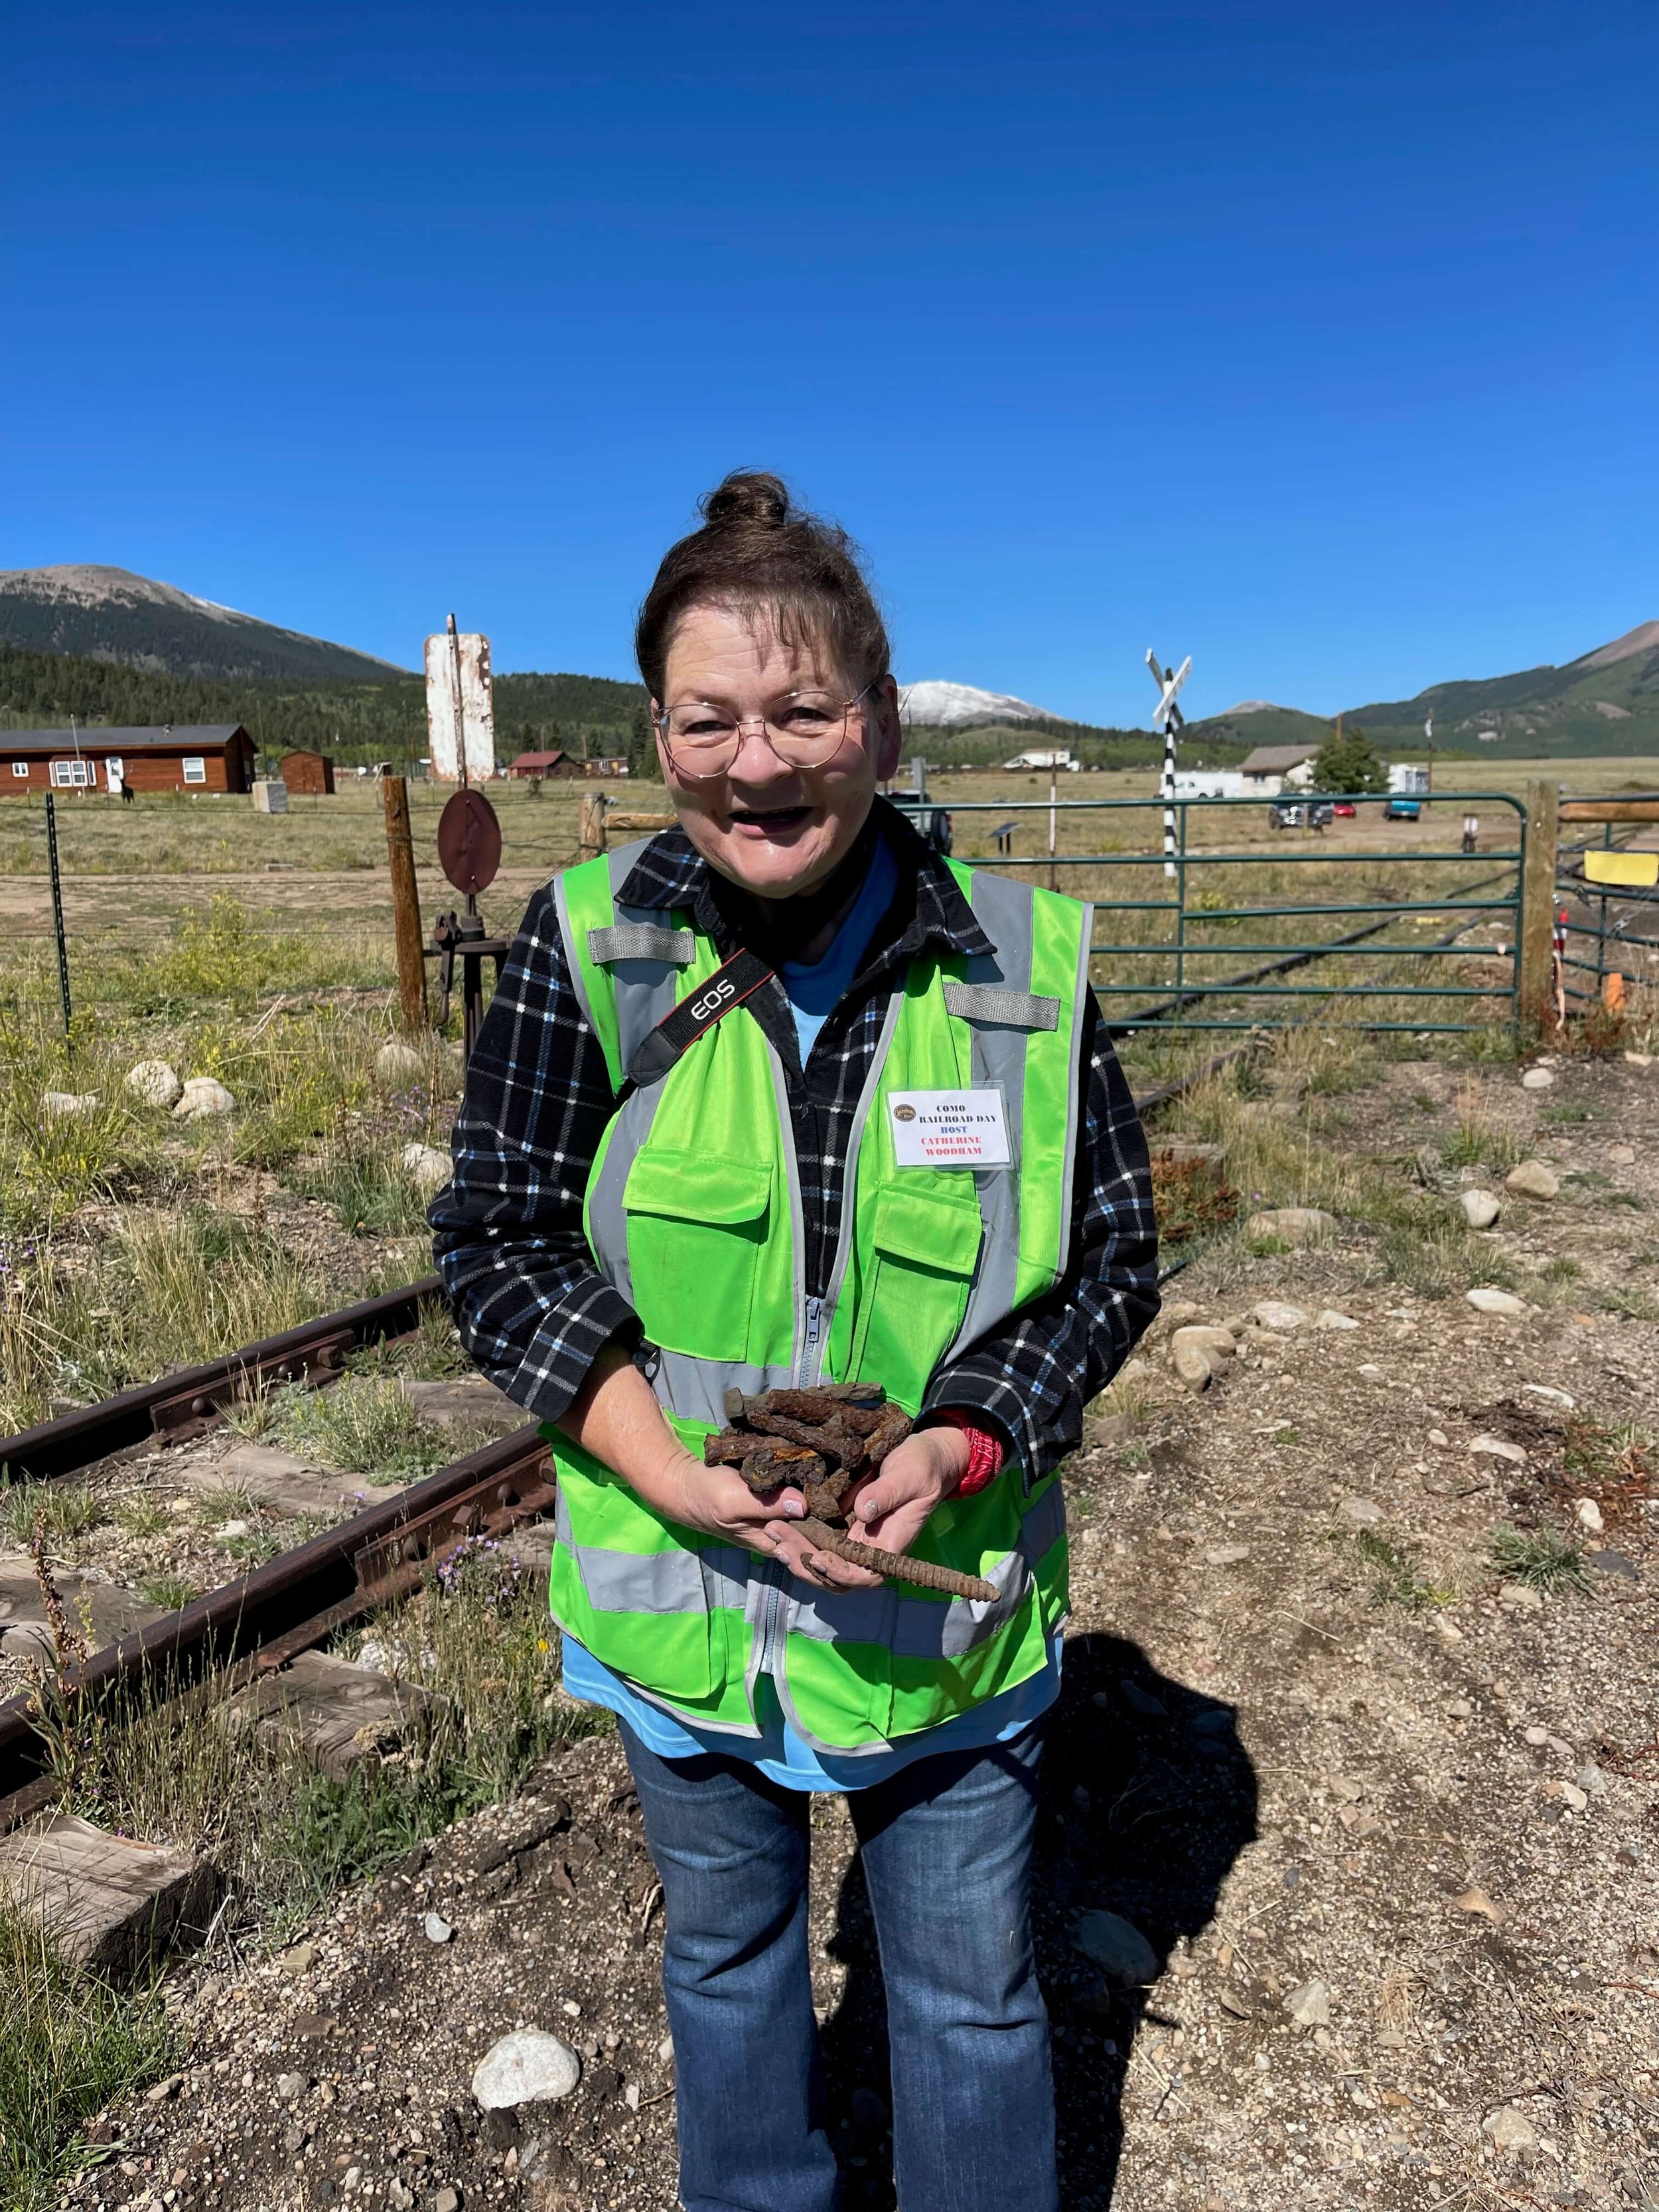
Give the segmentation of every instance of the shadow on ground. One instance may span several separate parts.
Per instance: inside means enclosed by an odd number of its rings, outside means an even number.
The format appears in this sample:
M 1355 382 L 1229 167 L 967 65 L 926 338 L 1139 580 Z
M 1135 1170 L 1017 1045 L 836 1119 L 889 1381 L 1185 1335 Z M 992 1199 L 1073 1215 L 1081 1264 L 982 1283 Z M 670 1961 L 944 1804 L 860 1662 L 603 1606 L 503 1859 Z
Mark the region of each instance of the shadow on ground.
M 1229 1869 L 1256 1833 L 1257 1779 L 1236 1731 L 1234 1708 L 1158 1673 L 1135 1644 L 1106 1634 L 1089 1634 L 1066 1643 L 1063 1696 L 1049 1718 L 1039 1823 L 1034 1914 L 1039 1967 L 1053 2029 L 1063 2212 L 1104 2212 L 1112 2202 L 1122 2137 L 1121 2096 L 1130 2051 L 1143 2019 L 1158 2020 L 1150 1992 L 1113 1993 L 1072 1941 L 1081 1915 L 1101 1907 L 1127 1918 L 1150 1939 L 1162 1966 L 1177 1943 L 1207 1927 Z M 887 2127 L 886 2021 L 873 1925 L 860 1863 L 855 1856 L 842 1883 L 830 1954 L 848 1968 L 842 2002 L 823 2030 L 833 2138 L 842 2163 L 848 2212 L 890 2212 L 895 2203 Z

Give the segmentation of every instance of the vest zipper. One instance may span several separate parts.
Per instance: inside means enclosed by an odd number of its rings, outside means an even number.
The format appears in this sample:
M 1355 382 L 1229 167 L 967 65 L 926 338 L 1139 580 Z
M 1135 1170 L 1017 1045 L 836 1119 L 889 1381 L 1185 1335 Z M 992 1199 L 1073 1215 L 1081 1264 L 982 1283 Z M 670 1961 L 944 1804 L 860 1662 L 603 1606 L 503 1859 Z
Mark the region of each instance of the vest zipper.
M 824 1303 L 822 1297 L 809 1297 L 804 1300 L 801 1346 L 797 1363 L 796 1381 L 798 1389 L 810 1387 L 817 1382 L 822 1362 L 821 1339 Z

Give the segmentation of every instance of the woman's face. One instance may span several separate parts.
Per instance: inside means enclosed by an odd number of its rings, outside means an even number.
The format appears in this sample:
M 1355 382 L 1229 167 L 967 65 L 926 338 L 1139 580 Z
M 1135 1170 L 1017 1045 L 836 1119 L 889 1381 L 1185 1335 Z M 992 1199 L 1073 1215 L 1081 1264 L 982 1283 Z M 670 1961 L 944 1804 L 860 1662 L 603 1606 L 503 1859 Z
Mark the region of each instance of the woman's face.
M 811 890 L 825 880 L 854 844 L 868 815 L 878 784 L 896 770 L 902 740 L 894 680 L 884 677 L 848 716 L 847 733 L 838 750 L 822 764 L 799 768 L 780 758 L 758 726 L 761 717 L 782 695 L 804 690 L 827 690 L 838 701 L 852 698 L 858 684 L 809 645 L 783 645 L 764 617 L 713 605 L 692 606 L 680 619 L 672 635 L 665 673 L 665 698 L 652 711 L 707 703 L 745 723 L 736 757 L 723 772 L 702 779 L 683 775 L 658 732 L 661 768 L 688 838 L 713 868 L 757 896 L 779 899 Z

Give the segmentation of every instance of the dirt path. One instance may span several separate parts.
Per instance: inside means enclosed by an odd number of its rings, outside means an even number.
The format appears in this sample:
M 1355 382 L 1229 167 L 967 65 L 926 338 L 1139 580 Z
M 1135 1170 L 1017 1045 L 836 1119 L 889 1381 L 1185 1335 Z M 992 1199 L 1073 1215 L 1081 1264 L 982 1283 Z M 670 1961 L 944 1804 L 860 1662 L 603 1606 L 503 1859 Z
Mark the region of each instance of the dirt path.
M 1206 1321 L 1239 1322 L 1237 1357 L 1201 1396 L 1175 1382 L 1163 1325 L 1119 1395 L 1135 1410 L 1097 1429 L 1069 1469 L 1075 1577 L 1063 1707 L 1050 1740 L 1038 1881 L 1039 1946 L 1054 2032 L 1067 2212 L 1260 2212 L 1260 2207 L 1653 2207 L 1659 2195 L 1659 1768 L 1655 1661 L 1659 1457 L 1626 1436 L 1659 1426 L 1654 1211 L 1659 1205 L 1659 1070 L 1565 1063 L 1543 1094 L 1495 1066 L 1476 1079 L 1482 1111 L 1563 1178 L 1553 1201 L 1510 1197 L 1484 1250 L 1517 1285 L 1523 1311 L 1508 1319 L 1383 1281 L 1374 1234 L 1349 1227 L 1316 1250 L 1258 1258 L 1231 1240 L 1170 1286 Z M 173 2093 L 120 2116 L 121 2148 L 70 2196 L 77 2206 L 520 2205 L 659 2210 L 673 2203 L 672 2069 L 656 1981 L 660 1915 L 617 1747 L 602 1735 L 562 1753 L 520 1801 L 451 1832 L 340 1908 L 288 1954 L 176 1977 L 191 2058 Z M 878 1973 L 844 1808 L 818 1804 L 815 1960 L 849 2207 L 890 2208 Z M 1389 1155 L 1403 1176 L 1435 1174 L 1460 1112 L 1446 1069 L 1425 1061 L 1339 1103 L 1303 1102 L 1309 1139 Z M 584 2081 L 568 2103 L 481 2121 L 467 2087 L 480 2052 L 521 2021 L 562 2033 L 585 2053 Z M 1494 1529 L 1572 1529 L 1584 1497 L 1603 1520 L 1583 1593 L 1505 1582 L 1489 1559 Z M 1076 1944 L 1083 1915 L 1120 1913 L 1151 1940 L 1159 1966 L 1152 1987 L 1115 1990 Z M 434 1906 L 455 1929 L 442 1946 L 422 1933 Z

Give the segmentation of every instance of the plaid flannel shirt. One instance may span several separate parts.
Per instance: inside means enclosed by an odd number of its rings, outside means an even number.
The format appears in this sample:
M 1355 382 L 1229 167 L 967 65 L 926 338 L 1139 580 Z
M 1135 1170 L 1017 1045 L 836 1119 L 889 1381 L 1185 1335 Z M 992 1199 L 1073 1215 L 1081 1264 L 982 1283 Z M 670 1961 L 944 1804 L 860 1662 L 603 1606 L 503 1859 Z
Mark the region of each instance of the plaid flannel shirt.
M 581 1224 L 585 1192 L 603 1129 L 617 1107 L 602 1049 L 572 988 L 550 886 L 532 897 L 477 1036 L 453 1137 L 453 1179 L 430 1206 L 435 1256 L 465 1345 L 479 1368 L 508 1395 L 543 1421 L 562 1414 L 607 1343 L 641 1344 L 633 1310 L 597 1269 Z M 1077 1164 L 1068 1265 L 1063 1280 L 933 1375 L 925 1407 L 952 1406 L 987 1418 L 1034 1483 L 1079 1443 L 1085 1406 L 1110 1380 L 1157 1311 L 1156 1241 L 1147 1151 L 1139 1116 L 1091 994 L 1083 1025 Z M 757 1018 L 784 1067 L 800 1179 L 807 1294 L 823 1296 L 838 1236 L 851 1131 L 891 992 L 923 950 L 974 955 L 993 949 L 950 872 L 894 810 L 882 805 L 880 821 L 898 859 L 899 892 L 867 947 L 860 973 L 823 1028 L 803 1070 L 791 1007 L 775 976 L 732 1018 Z M 745 908 L 676 828 L 646 843 L 621 895 L 627 905 L 688 910 L 726 958 L 739 946 Z

